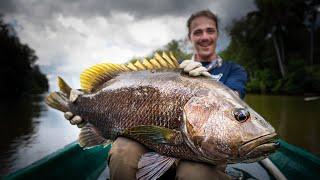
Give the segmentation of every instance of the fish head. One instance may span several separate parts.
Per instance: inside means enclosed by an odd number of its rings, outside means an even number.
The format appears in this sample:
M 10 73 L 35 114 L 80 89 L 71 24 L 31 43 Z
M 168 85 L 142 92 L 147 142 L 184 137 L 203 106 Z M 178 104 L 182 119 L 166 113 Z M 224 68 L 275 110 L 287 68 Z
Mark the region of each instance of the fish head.
M 200 96 L 194 97 L 189 100 L 184 107 L 184 116 L 183 131 L 187 140 L 187 143 L 191 149 L 199 155 L 203 160 L 213 164 L 227 163 L 248 162 L 257 161 L 266 157 L 271 153 L 274 152 L 278 145 L 275 141 L 276 135 L 275 129 L 261 116 L 240 99 L 237 95 L 230 91 L 216 91 L 208 90 Z

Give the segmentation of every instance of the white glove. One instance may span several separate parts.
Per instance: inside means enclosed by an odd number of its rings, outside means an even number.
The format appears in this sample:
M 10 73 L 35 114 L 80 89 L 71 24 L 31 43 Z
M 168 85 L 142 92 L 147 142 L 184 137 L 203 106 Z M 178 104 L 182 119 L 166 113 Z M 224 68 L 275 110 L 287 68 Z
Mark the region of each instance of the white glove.
M 65 112 L 64 114 L 64 118 L 65 118 L 70 121 L 70 124 L 75 125 L 76 125 L 80 128 L 81 128 L 86 124 L 84 120 L 79 116 L 75 115 L 71 112 Z
M 75 115 L 71 112 L 65 112 L 64 115 L 65 118 L 70 121 L 70 124 L 75 125 L 76 125 L 80 128 L 82 128 L 86 123 L 80 116 L 76 115 Z M 75 89 L 71 89 L 69 100 L 72 102 L 75 102 L 77 99 L 79 95 L 83 94 L 84 93 L 80 91 Z
M 86 124 L 85 122 L 80 116 L 76 115 L 75 115 L 71 112 L 65 112 L 64 115 L 65 118 L 70 121 L 70 124 L 75 125 L 76 125 L 80 128 L 81 128 Z
M 198 76 L 202 75 L 204 76 L 211 77 L 211 75 L 208 71 L 207 73 L 207 69 L 205 67 L 204 68 L 200 62 L 198 62 L 191 60 L 184 60 L 179 66 L 179 68 L 183 68 L 183 71 L 187 73 L 191 76 Z

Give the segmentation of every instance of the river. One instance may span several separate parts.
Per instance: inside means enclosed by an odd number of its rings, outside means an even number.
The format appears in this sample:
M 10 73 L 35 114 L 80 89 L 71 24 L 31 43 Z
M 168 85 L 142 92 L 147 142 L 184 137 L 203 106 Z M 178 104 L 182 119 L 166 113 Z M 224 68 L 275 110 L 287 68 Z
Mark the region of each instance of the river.
M 18 102 L 1 106 L 0 117 L 1 121 L 0 132 L 0 176 L 14 171 L 24 167 L 30 164 L 76 140 L 79 132 L 78 128 L 69 124 L 63 117 L 62 113 L 47 107 L 43 100 L 46 95 L 42 95 Z M 245 101 L 254 109 L 269 121 L 276 129 L 281 138 L 292 144 L 303 148 L 319 156 L 320 156 L 320 100 L 310 101 L 304 101 L 304 97 L 286 96 L 254 95 L 247 95 Z

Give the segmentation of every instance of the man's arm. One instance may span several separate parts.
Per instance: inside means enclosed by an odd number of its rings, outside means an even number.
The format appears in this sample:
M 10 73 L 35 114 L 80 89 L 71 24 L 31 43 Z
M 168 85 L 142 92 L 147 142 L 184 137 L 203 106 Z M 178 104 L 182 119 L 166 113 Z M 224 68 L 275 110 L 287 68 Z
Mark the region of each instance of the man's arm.
M 234 90 L 238 93 L 241 99 L 243 99 L 245 95 L 246 91 L 245 91 L 247 80 L 247 73 L 242 66 L 241 66 L 237 64 L 233 64 L 233 66 L 231 69 L 230 73 L 226 82 L 225 81 L 225 85 Z

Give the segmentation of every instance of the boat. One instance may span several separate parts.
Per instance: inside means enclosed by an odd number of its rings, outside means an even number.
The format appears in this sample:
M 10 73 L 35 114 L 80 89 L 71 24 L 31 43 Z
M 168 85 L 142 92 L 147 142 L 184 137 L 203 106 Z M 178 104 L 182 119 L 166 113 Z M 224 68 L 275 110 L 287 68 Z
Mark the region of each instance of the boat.
M 82 179 L 91 180 L 102 179 L 101 174 L 106 171 L 107 165 L 107 158 L 111 145 L 104 147 L 100 146 L 85 150 L 84 150 L 75 142 L 74 142 L 61 149 L 43 158 L 24 168 L 3 177 L 6 180 L 31 179 Z M 270 179 L 279 179 L 279 177 L 273 175 L 278 172 L 272 172 L 274 168 L 287 179 L 320 179 L 320 159 L 318 156 L 314 155 L 299 147 L 297 147 L 288 143 L 283 140 L 279 140 L 280 146 L 279 150 L 269 156 L 270 163 L 272 164 L 270 169 L 268 163 L 258 163 L 266 169 L 270 176 Z

